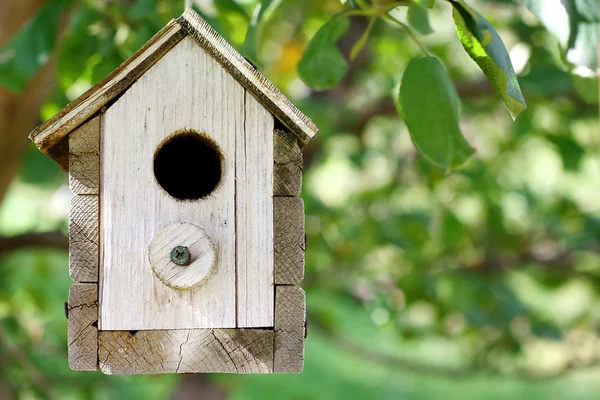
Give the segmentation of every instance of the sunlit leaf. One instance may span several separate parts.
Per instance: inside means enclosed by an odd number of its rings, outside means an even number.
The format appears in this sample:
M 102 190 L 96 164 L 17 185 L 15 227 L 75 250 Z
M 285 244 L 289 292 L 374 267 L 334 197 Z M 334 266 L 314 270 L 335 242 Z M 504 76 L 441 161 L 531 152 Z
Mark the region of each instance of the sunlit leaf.
M 573 73 L 586 77 L 597 75 L 598 67 L 598 50 L 600 14 L 600 3 L 596 0 L 522 0 L 523 4 L 527 7 L 558 40 L 563 49 L 565 60 L 571 64 Z
M 411 27 L 420 33 L 426 35 L 432 33 L 433 31 L 430 25 L 428 15 L 427 4 L 425 4 L 424 0 L 417 0 L 410 4 L 408 8 L 407 16 L 407 20 Z
M 350 24 L 349 18 L 344 15 L 337 15 L 322 26 L 309 43 L 298 66 L 300 75 L 305 83 L 312 88 L 316 90 L 325 90 L 335 87 L 348 71 L 348 63 L 338 48 L 337 45 L 338 40 L 348 31 Z
M 507 51 L 499 35 L 492 25 L 479 14 L 466 5 L 463 0 L 453 1 L 453 14 L 459 38 L 465 49 L 470 56 L 479 66 L 493 86 L 495 90 L 504 101 L 512 116 L 514 118 L 527 107 L 520 88 L 518 80 Z
M 463 136 L 459 126 L 460 102 L 459 97 L 445 69 L 439 60 L 433 57 L 422 57 L 410 61 L 403 75 L 399 95 L 399 106 L 410 131 L 413 142 L 419 151 L 429 160 L 440 167 L 447 169 L 454 169 L 465 163 L 474 152 Z

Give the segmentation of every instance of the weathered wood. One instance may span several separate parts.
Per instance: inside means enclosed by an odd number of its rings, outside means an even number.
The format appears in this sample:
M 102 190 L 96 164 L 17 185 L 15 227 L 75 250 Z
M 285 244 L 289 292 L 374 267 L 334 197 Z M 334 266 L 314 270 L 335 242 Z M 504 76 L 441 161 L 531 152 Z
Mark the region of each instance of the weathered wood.
M 244 89 L 212 58 L 198 47 L 193 39 L 186 37 L 148 71 L 103 114 L 101 141 L 102 145 L 101 208 L 103 260 L 100 330 L 188 329 L 197 328 L 236 328 L 235 197 L 235 138 L 244 134 Z M 173 198 L 156 183 L 153 167 L 155 152 L 164 140 L 183 129 L 204 132 L 219 148 L 222 158 L 220 183 L 210 195 L 197 201 L 184 201 Z M 197 287 L 184 291 L 175 290 L 165 285 L 152 273 L 148 259 L 148 245 L 160 230 L 174 222 L 191 223 L 205 230 L 217 249 L 217 263 L 210 278 Z M 204 171 L 198 171 L 199 178 Z
M 75 194 L 99 194 L 100 164 L 100 117 L 96 117 L 74 130 L 68 138 L 69 144 L 69 179 L 71 191 Z
M 305 294 L 303 289 L 295 286 L 276 286 L 275 309 L 275 331 L 274 354 L 274 373 L 298 373 L 302 372 L 304 360 L 304 347 L 306 312 L 306 303 Z
M 76 282 L 98 282 L 99 248 L 99 197 L 96 195 L 74 195 L 71 199 L 70 203 L 69 232 L 69 271 L 71 279 Z
M 108 374 L 148 374 L 171 373 L 207 373 L 211 372 L 224 373 L 269 373 L 273 371 L 273 330 L 233 329 L 193 329 L 191 330 L 172 330 L 138 331 L 133 334 L 126 331 L 101 331 L 99 337 L 99 364 L 102 371 Z
M 274 209 L 274 231 L 275 241 L 274 245 L 275 255 L 275 284 L 298 284 L 304 279 L 304 260 L 305 246 L 304 223 L 304 204 L 302 198 L 292 197 L 276 197 L 273 199 Z
M 273 186 L 274 196 L 279 197 L 296 197 L 300 195 L 302 186 L 302 181 L 303 163 L 302 154 L 296 136 L 287 131 L 275 130 L 274 135 L 274 181 Z
M 258 71 L 206 22 L 193 9 L 187 9 L 178 21 L 181 25 L 200 45 L 206 51 L 213 57 L 262 104 L 297 136 L 302 146 L 315 136 L 318 130 L 315 124 L 305 115 L 301 112 L 263 75 Z
M 130 58 L 109 75 L 46 122 L 34 130 L 30 135 L 30 139 L 34 141 L 41 151 L 53 157 L 59 156 L 50 150 L 76 128 L 96 113 L 104 106 L 119 95 L 129 87 L 165 54 L 183 38 L 187 35 L 178 23 L 172 21 L 160 31 Z
M 97 284 L 75 284 L 70 288 L 67 308 L 68 316 L 68 359 L 71 370 L 80 370 L 89 371 L 98 369 L 98 330 L 97 326 L 98 316 L 98 295 Z
M 273 277 L 274 271 L 273 236 L 273 132 L 274 121 L 272 115 L 250 94 L 246 92 L 245 111 L 245 133 L 237 137 L 236 152 L 236 206 L 237 288 L 237 326 L 252 328 L 273 326 L 273 306 L 274 298 Z
M 175 289 L 189 289 L 199 284 L 208 277 L 216 263 L 216 248 L 204 230 L 192 224 L 178 222 L 165 226 L 154 238 L 149 247 L 149 260 L 153 273 L 166 285 Z M 189 261 L 183 265 L 174 263 L 171 256 L 172 250 L 179 246 L 184 247 L 189 254 Z

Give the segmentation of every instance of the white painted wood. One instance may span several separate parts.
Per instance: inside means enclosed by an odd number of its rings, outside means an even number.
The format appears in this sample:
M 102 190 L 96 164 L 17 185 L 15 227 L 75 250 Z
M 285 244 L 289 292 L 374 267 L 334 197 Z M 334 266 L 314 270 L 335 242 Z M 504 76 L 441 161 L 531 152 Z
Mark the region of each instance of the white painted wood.
M 102 124 L 101 222 L 102 246 L 101 330 L 185 329 L 190 328 L 231 328 L 236 326 L 235 221 L 235 151 L 236 137 L 242 137 L 244 128 L 244 88 L 190 38 L 186 37 L 148 71 L 104 114 Z M 194 129 L 205 132 L 218 145 L 223 156 L 221 182 L 212 194 L 199 201 L 178 201 L 171 197 L 156 183 L 153 171 L 153 158 L 158 145 L 167 137 L 180 129 Z M 165 286 L 151 271 L 147 255 L 150 242 L 163 227 L 173 222 L 188 222 L 202 227 L 211 238 L 217 250 L 218 259 L 214 275 L 203 284 L 190 290 L 180 291 Z
M 274 318 L 274 290 L 273 207 L 273 134 L 274 122 L 273 117 L 250 93 L 246 93 L 245 110 L 245 134 L 237 137 L 236 148 L 237 159 L 236 168 L 236 213 L 237 257 L 238 327 L 272 327 Z
M 166 285 L 175 289 L 190 289 L 201 283 L 203 280 L 207 280 L 217 261 L 216 252 L 214 245 L 204 230 L 192 224 L 176 222 L 168 225 L 157 234 L 152 241 L 149 248 L 149 260 L 153 273 Z M 178 245 L 186 248 L 190 255 L 190 259 L 187 265 L 179 265 L 174 263 L 171 258 L 171 253 Z

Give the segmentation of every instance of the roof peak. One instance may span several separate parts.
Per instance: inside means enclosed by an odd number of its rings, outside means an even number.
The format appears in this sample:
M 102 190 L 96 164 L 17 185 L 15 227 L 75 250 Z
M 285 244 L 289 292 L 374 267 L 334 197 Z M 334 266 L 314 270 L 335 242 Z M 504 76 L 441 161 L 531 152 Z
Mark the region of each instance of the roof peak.
M 247 90 L 257 98 L 261 104 L 294 133 L 302 146 L 315 136 L 318 130 L 315 124 L 285 97 L 278 88 L 253 66 L 204 20 L 192 9 L 188 7 L 180 18 L 171 21 L 139 50 L 110 74 L 43 124 L 36 128 L 29 136 L 42 151 L 59 162 L 66 152 L 63 139 L 73 131 L 123 94 L 130 86 L 186 36 L 190 36 L 243 86 Z

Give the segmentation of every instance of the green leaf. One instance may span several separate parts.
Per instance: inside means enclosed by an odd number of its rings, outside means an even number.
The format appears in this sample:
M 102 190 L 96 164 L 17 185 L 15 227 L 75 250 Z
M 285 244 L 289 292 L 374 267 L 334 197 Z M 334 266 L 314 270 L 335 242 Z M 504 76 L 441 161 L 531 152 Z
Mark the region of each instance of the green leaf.
M 244 9 L 234 0 L 214 0 L 214 4 L 216 8 L 219 13 L 236 13 L 248 19 L 248 15 Z
M 571 65 L 571 69 L 575 74 L 589 77 L 597 74 L 598 68 L 598 51 L 600 12 L 600 5 L 597 0 L 522 0 L 523 4 L 527 7 L 558 40 L 563 49 L 565 58 Z
M 408 9 L 407 16 L 407 20 L 411 27 L 416 31 L 424 35 L 429 34 L 433 32 L 429 22 L 427 6 L 424 2 L 424 0 L 418 0 L 411 3 Z
M 324 24 L 309 42 L 300 62 L 298 67 L 300 75 L 303 80 L 307 85 L 316 90 L 326 90 L 335 87 L 348 71 L 349 65 L 337 46 L 338 40 L 348 31 L 350 24 L 349 18 L 343 14 L 339 14 Z
M 241 50 L 244 56 L 258 66 L 262 65 L 259 52 L 260 37 L 263 25 L 268 18 L 277 7 L 281 4 L 283 0 L 262 0 L 256 7 L 250 21 L 243 46 Z
M 458 35 L 463 46 L 472 59 L 477 63 L 505 104 L 514 118 L 527 107 L 520 88 L 518 80 L 507 51 L 499 35 L 492 25 L 479 14 L 466 5 L 463 0 L 452 1 L 453 9 L 453 15 Z
M 404 73 L 401 84 L 398 101 L 402 113 L 410 132 L 413 142 L 419 151 L 429 160 L 437 166 L 447 169 L 454 169 L 462 165 L 471 157 L 474 152 L 462 134 L 459 125 L 459 114 L 460 100 L 456 90 L 441 62 L 436 57 L 422 57 L 410 61 Z
M 599 77 L 585 77 L 575 74 L 570 75 L 573 85 L 578 93 L 584 101 L 590 104 L 599 104 Z
M 56 40 L 61 12 L 65 6 L 65 1 L 58 0 L 48 2 L 41 7 L 37 13 L 10 41 L 5 47 L 0 50 L 0 85 L 13 92 L 19 94 L 23 93 L 29 81 L 43 65 L 47 63 L 53 51 Z

